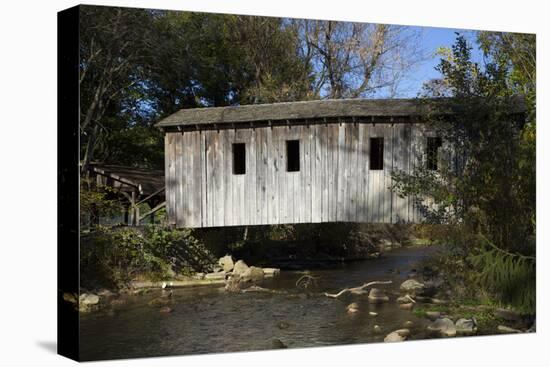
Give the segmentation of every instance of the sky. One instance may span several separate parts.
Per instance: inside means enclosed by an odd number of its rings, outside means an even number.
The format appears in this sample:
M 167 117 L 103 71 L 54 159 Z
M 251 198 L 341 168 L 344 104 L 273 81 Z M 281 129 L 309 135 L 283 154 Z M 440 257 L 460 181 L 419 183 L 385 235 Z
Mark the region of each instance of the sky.
M 409 98 L 416 97 L 421 90 L 424 82 L 441 76 L 435 68 L 439 63 L 440 57 L 434 54 L 439 47 L 451 47 L 456 39 L 456 31 L 465 36 L 472 47 L 472 60 L 476 62 L 483 62 L 483 56 L 475 41 L 476 31 L 461 29 L 426 27 L 410 27 L 420 32 L 421 36 L 421 46 L 426 56 L 425 60 L 416 65 L 410 72 L 408 72 L 401 82 L 399 95 L 396 97 Z

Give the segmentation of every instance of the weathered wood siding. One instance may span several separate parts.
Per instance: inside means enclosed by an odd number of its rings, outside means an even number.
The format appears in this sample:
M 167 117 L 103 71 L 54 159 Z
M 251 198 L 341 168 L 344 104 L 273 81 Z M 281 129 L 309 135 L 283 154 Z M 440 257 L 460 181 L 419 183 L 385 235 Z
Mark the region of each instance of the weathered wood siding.
M 168 222 L 181 227 L 214 227 L 218 226 L 329 222 L 414 223 L 423 219 L 412 197 L 401 198 L 391 190 L 391 171 L 398 170 L 409 172 L 419 165 L 425 150 L 426 133 L 422 125 L 409 123 L 383 124 L 353 123 L 282 126 L 249 129 L 230 129 L 183 132 L 168 132 L 165 139 L 166 157 L 166 193 Z M 370 137 L 384 137 L 384 170 L 369 170 Z M 286 172 L 286 140 L 300 140 L 300 172 Z M 246 143 L 246 175 L 233 175 L 232 143 Z

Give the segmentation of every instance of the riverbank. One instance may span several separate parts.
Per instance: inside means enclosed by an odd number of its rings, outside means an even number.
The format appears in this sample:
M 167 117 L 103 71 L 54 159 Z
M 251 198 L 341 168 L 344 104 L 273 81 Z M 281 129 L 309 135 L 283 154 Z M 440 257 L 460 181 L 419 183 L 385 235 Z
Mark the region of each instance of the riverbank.
M 116 292 L 144 283 L 154 287 L 165 282 L 193 283 L 202 284 L 202 280 L 220 280 L 220 265 L 218 259 L 228 254 L 253 266 L 263 268 L 278 268 L 286 270 L 296 270 L 332 267 L 342 263 L 377 258 L 382 252 L 411 243 L 415 240 L 412 226 L 367 225 L 340 223 L 321 225 L 309 224 L 254 227 L 234 227 L 210 229 L 176 229 L 156 225 L 141 227 L 100 227 L 81 236 L 80 269 L 81 293 L 96 293 L 105 289 Z

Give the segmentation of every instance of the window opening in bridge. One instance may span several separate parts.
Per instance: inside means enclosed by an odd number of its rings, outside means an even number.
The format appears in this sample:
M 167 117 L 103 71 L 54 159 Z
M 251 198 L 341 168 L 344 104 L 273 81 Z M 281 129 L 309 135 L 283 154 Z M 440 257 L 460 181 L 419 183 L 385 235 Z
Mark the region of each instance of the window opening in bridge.
M 439 149 L 442 145 L 442 141 L 441 137 L 427 137 L 427 170 L 438 170 L 438 153 Z
M 383 170 L 383 166 L 384 144 L 384 138 L 380 137 L 376 137 L 374 138 L 370 138 L 370 170 Z
M 237 175 L 241 175 L 246 173 L 246 152 L 245 143 L 234 143 L 232 147 L 233 153 L 233 174 Z
M 287 160 L 287 172 L 295 172 L 300 171 L 300 155 L 299 140 L 286 140 Z

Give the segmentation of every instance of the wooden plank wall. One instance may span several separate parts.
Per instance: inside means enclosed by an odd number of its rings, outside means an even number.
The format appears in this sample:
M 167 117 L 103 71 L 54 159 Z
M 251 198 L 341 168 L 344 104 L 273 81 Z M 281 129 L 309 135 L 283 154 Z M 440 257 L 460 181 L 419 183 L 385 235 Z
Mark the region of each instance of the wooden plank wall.
M 243 225 L 338 222 L 401 223 L 417 223 L 423 219 L 412 197 L 400 197 L 391 190 L 391 171 L 396 170 L 410 171 L 420 164 L 425 146 L 426 133 L 420 124 L 391 124 L 345 123 L 295 126 L 283 126 L 236 130 L 230 129 L 167 133 L 165 138 L 167 203 L 168 223 L 183 227 L 209 227 Z M 369 170 L 370 139 L 374 137 L 384 137 L 384 170 Z M 300 140 L 300 172 L 287 172 L 286 140 Z M 233 175 L 232 143 L 246 143 L 246 175 Z

